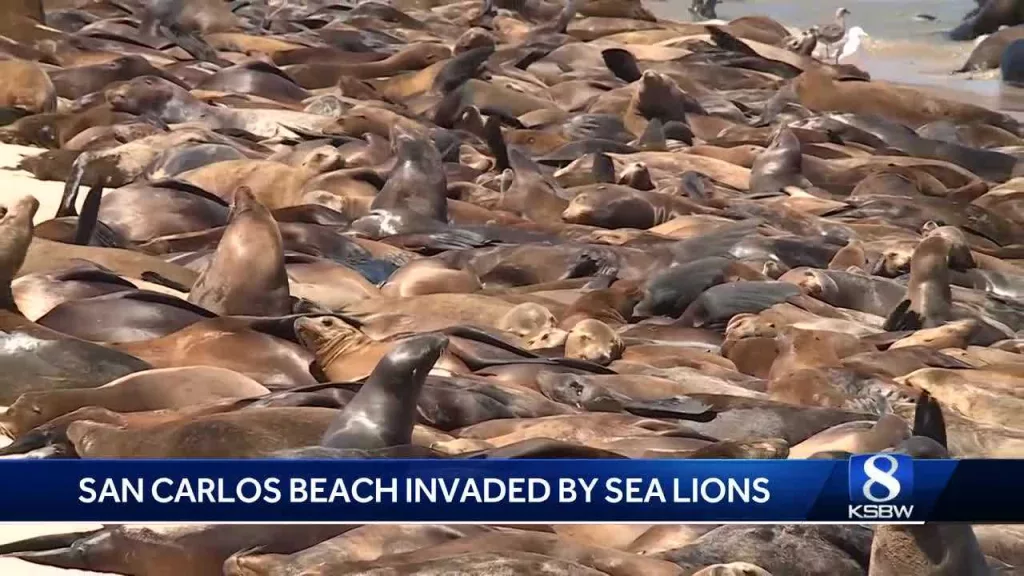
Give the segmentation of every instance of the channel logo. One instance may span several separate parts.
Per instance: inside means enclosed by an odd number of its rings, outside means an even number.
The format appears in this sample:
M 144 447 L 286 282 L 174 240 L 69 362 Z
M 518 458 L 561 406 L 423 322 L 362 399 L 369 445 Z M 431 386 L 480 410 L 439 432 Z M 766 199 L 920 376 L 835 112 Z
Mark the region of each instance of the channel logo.
M 913 461 L 909 456 L 896 454 L 853 455 L 849 461 L 849 498 L 851 503 L 848 509 L 850 519 L 884 521 L 910 520 L 914 507 L 912 503 L 914 490 Z

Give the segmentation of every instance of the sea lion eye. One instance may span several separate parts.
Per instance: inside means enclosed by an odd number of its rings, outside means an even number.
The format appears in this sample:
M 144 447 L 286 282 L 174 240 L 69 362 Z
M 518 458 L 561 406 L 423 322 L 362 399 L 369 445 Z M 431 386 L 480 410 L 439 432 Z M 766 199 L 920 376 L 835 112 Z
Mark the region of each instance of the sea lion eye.
M 37 405 L 33 405 L 32 404 L 31 409 L 34 414 L 41 415 L 42 413 L 42 409 Z
M 325 318 L 321 320 L 321 325 L 325 327 L 330 327 L 332 324 L 332 319 L 330 318 Z
M 570 385 L 570 387 L 577 396 L 582 396 L 583 392 L 583 386 L 577 382 L 573 381 Z

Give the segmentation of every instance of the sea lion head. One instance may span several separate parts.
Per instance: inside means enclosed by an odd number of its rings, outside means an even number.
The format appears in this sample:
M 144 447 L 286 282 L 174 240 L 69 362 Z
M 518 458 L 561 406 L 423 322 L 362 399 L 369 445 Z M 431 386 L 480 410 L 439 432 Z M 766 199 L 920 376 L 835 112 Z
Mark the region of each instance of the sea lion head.
M 838 293 L 838 288 L 833 279 L 819 270 L 811 268 L 801 267 L 786 272 L 778 278 L 780 281 L 792 283 L 800 288 L 802 292 L 822 301 L 829 301 L 830 297 Z
M 497 44 L 497 40 L 493 33 L 483 28 L 477 27 L 472 27 L 461 35 L 456 41 L 453 47 L 453 53 L 457 55 L 476 48 L 489 46 L 494 48 Z
M 507 312 L 498 322 L 498 328 L 517 336 L 525 342 L 528 349 L 540 349 L 559 346 L 565 342 L 567 332 L 557 328 L 557 322 L 553 314 L 545 307 L 539 304 L 528 302 L 517 305 Z
M 734 562 L 726 564 L 717 564 L 706 567 L 695 573 L 693 576 L 772 576 L 768 571 L 758 566 L 744 562 Z
M 20 395 L 4 414 L 0 426 L 4 433 L 14 438 L 68 412 L 60 402 L 61 399 L 70 396 L 59 394 L 51 395 L 46 393 L 28 391 Z
M 386 377 L 380 381 L 392 386 L 398 386 L 404 389 L 409 387 L 411 383 L 417 389 L 422 386 L 427 376 L 448 345 L 449 341 L 448 337 L 440 333 L 426 333 L 403 339 L 390 351 L 383 358 L 370 376 L 370 380 L 373 381 L 378 369 L 386 366 Z
M 169 123 L 187 121 L 185 105 L 201 103 L 186 90 L 165 79 L 154 76 L 142 76 L 105 91 L 105 97 L 113 110 L 138 115 L 154 114 Z
M 555 402 L 586 409 L 590 411 L 616 411 L 621 410 L 621 403 L 610 390 L 604 387 L 587 381 L 576 374 L 541 371 L 536 378 L 538 387 L 542 394 Z
M 10 283 L 22 265 L 32 240 L 33 226 L 33 219 L 39 207 L 39 201 L 33 196 L 24 196 L 12 205 L 0 206 L 0 280 Z
M 760 337 L 767 338 L 775 338 L 778 334 L 778 330 L 775 323 L 764 319 L 760 316 L 756 314 L 746 313 L 741 313 L 732 317 L 727 324 L 725 334 L 727 339 L 732 340 L 738 340 L 746 338 Z
M 325 145 L 311 150 L 302 160 L 300 164 L 301 168 L 315 174 L 319 174 L 344 168 L 344 160 L 342 156 L 335 147 Z
M 950 268 L 960 271 L 966 271 L 977 266 L 972 254 L 969 242 L 964 232 L 955 226 L 941 226 L 933 221 L 927 221 L 921 229 L 926 238 L 936 236 L 943 238 L 947 243 L 949 247 L 948 263 Z
M 656 223 L 656 216 L 654 207 L 644 199 L 631 196 L 625 188 L 615 185 L 599 184 L 588 187 L 574 196 L 561 214 L 562 220 L 568 223 L 598 226 L 608 228 L 626 228 L 647 229 Z
M 870 271 L 871 274 L 890 278 L 895 278 L 909 271 L 912 257 L 915 247 L 912 243 L 902 242 L 889 244 L 886 248 L 876 259 Z
M 355 345 L 366 341 L 367 337 L 354 327 L 334 316 L 321 316 L 319 317 L 305 317 L 297 318 L 294 323 L 294 329 L 297 337 L 302 344 L 316 355 L 318 364 L 322 367 L 329 364 L 331 360 Z
M 565 342 L 565 357 L 587 360 L 602 365 L 606 365 L 620 358 L 625 347 L 621 338 L 612 328 L 599 320 L 590 318 L 579 321 L 569 332 Z

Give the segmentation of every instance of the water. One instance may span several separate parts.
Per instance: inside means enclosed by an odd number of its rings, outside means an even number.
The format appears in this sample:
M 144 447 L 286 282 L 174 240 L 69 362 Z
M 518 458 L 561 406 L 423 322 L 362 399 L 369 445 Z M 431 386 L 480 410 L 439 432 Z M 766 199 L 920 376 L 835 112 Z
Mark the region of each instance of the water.
M 974 42 L 952 42 L 943 33 L 954 28 L 975 5 L 974 0 L 789 0 L 725 0 L 716 6 L 719 17 L 726 20 L 746 15 L 767 15 L 793 30 L 804 29 L 812 25 L 830 23 L 838 7 L 846 7 L 851 13 L 846 20 L 848 26 L 861 26 L 869 35 L 856 55 L 846 62 L 856 65 L 871 74 L 872 78 L 927 88 L 939 95 L 1006 111 L 1024 120 L 1024 91 L 1001 86 L 997 70 L 965 74 L 952 74 L 953 70 L 960 68 L 974 48 Z M 689 0 L 648 1 L 645 5 L 660 17 L 686 21 L 693 19 L 688 11 Z M 934 22 L 916 19 L 917 14 L 927 14 L 935 17 Z

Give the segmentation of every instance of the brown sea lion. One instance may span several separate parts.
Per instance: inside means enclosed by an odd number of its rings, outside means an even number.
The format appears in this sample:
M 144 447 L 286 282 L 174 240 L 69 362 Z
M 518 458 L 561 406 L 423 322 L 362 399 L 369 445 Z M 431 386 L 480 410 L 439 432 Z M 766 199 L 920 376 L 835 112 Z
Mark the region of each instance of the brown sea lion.
M 383 342 L 375 341 L 340 319 L 330 316 L 295 319 L 295 331 L 299 338 L 316 357 L 316 362 L 325 375 L 333 381 L 355 381 L 369 376 L 384 357 L 401 342 Z M 437 369 L 453 373 L 468 373 L 469 369 L 457 359 L 447 354 L 437 365 Z
M 57 106 L 57 94 L 53 84 L 43 69 L 37 63 L 16 59 L 0 60 L 0 76 L 6 79 L 4 87 L 0 92 L 0 107 L 14 109 L 26 114 L 36 114 L 54 112 Z
M 910 265 L 911 273 L 905 297 L 890 314 L 886 321 L 884 328 L 888 331 L 937 327 L 951 319 L 952 299 L 948 266 L 949 246 L 946 240 L 940 236 L 933 236 L 923 239 L 914 250 Z
M 228 226 L 209 265 L 199 277 L 189 293 L 189 301 L 219 314 L 236 315 L 271 316 L 287 314 L 291 311 L 288 279 L 284 264 L 284 248 L 277 225 L 267 208 L 258 202 L 248 188 L 242 186 L 236 190 Z
M 138 412 L 186 407 L 231 398 L 249 398 L 268 394 L 269 390 L 248 377 L 222 368 L 198 366 L 192 367 L 146 370 L 127 375 L 97 388 L 73 390 L 55 390 L 22 394 L 3 416 L 0 426 L 10 434 L 16 436 L 60 416 L 86 406 L 96 406 L 119 412 Z
M 565 357 L 583 359 L 603 365 L 607 365 L 621 356 L 625 347 L 620 336 L 605 323 L 595 319 L 584 319 L 574 325 L 567 335 L 565 345 Z

